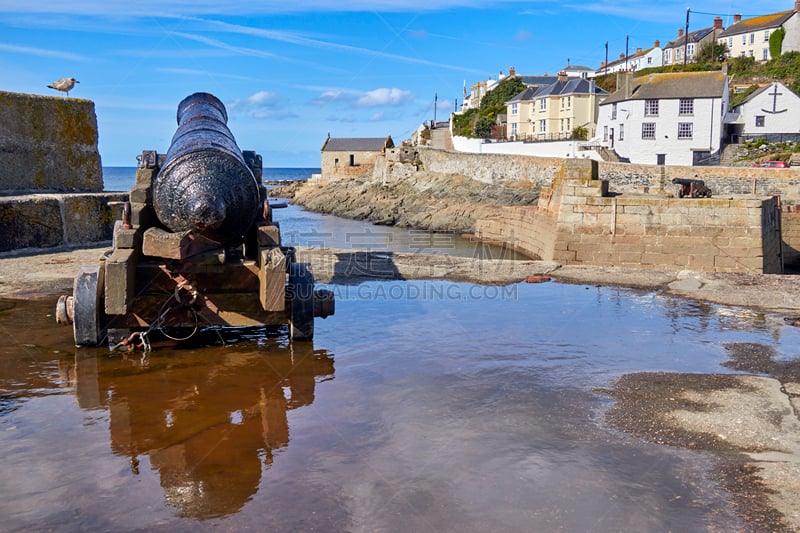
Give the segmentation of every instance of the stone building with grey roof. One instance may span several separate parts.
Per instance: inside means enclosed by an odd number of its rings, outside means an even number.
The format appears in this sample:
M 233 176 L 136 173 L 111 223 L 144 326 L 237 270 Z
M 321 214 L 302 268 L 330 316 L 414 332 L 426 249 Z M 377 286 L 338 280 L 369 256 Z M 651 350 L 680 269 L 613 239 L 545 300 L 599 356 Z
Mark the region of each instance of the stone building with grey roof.
M 602 145 L 614 151 L 621 160 L 641 164 L 676 165 L 705 165 L 718 163 L 723 135 L 723 119 L 729 104 L 728 76 L 725 71 L 651 74 L 634 78 L 632 73 L 619 73 L 617 83 L 618 89 L 600 104 L 598 127 Z
M 684 29 L 680 28 L 676 39 L 666 44 L 662 50 L 663 59 L 662 64 L 665 66 L 688 63 L 694 62 L 694 57 L 699 51 L 701 47 L 707 43 L 713 42 L 717 42 L 717 37 L 722 34 L 724 30 L 722 17 L 715 17 L 713 26 L 692 31 L 688 33 L 684 33 Z
M 785 32 L 780 53 L 792 51 L 800 51 L 800 0 L 795 0 L 793 9 L 754 17 L 743 20 L 740 14 L 734 15 L 733 24 L 718 35 L 718 43 L 728 45 L 729 57 L 741 57 L 746 56 L 753 57 L 759 61 L 766 61 L 772 59 L 769 42 L 772 34 L 781 27 Z
M 334 138 L 329 134 L 321 149 L 321 175 L 326 178 L 359 176 L 371 174 L 379 157 L 386 156 L 386 150 L 395 147 L 391 136 L 379 138 Z

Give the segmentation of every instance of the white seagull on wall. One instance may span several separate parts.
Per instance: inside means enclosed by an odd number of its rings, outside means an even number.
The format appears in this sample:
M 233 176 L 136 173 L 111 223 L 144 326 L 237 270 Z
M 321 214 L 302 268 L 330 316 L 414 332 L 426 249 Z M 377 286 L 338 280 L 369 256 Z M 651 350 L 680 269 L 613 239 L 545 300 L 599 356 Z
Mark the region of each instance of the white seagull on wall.
M 74 78 L 70 77 L 71 78 L 63 78 L 59 79 L 46 87 L 50 88 L 64 92 L 69 96 L 69 91 L 73 89 L 74 85 L 80 82 Z

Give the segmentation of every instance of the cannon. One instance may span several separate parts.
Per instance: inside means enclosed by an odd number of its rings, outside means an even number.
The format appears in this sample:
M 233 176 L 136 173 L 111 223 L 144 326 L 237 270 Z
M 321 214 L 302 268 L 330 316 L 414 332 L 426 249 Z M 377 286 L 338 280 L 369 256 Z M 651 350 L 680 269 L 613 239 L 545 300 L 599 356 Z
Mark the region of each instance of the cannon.
M 150 341 L 158 334 L 172 340 L 186 340 L 205 328 L 260 326 L 288 324 L 291 341 L 304 341 L 313 339 L 315 317 L 324 318 L 335 313 L 333 292 L 316 288 L 310 264 L 297 262 L 294 247 L 282 246 L 279 223 L 274 220 L 262 181 L 262 158 L 255 151 L 241 151 L 227 125 L 227 112 L 222 102 L 209 93 L 194 93 L 179 103 L 177 114 L 178 127 L 165 154 L 146 149 L 138 158 L 136 180 L 127 202 L 121 202 L 121 218 L 115 222 L 112 247 L 99 258 L 98 264 L 81 267 L 75 277 L 72 295 L 61 295 L 56 306 L 56 321 L 72 326 L 76 346 L 96 346 L 107 342 L 112 349 L 150 349 Z
M 681 199 L 686 196 L 690 196 L 694 198 L 704 197 L 709 198 L 712 196 L 712 192 L 710 188 L 706 186 L 703 180 L 687 178 L 673 178 L 672 183 L 679 185 L 678 191 L 678 195 Z

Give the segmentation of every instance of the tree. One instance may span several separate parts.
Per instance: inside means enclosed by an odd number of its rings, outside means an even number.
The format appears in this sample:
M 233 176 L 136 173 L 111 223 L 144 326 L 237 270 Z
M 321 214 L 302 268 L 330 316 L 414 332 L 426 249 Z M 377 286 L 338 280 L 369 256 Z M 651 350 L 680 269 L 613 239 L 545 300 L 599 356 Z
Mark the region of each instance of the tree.
M 777 58 L 781 55 L 782 49 L 782 45 L 785 35 L 785 31 L 782 26 L 773 32 L 770 36 L 769 41 L 769 46 L 770 54 L 773 59 Z
M 712 40 L 703 44 L 695 54 L 694 59 L 696 63 L 710 63 L 721 62 L 723 58 L 729 56 L 730 51 L 726 43 L 718 43 Z

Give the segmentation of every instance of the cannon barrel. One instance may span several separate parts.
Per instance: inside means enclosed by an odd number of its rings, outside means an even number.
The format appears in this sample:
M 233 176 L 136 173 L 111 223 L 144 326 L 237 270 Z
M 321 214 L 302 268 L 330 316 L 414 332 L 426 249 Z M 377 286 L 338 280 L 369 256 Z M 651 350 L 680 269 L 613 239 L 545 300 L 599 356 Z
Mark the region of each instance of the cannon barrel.
M 162 166 L 154 181 L 153 190 L 153 205 L 160 222 L 174 232 L 192 230 L 215 241 L 226 244 L 241 240 L 258 216 L 262 205 L 261 187 L 244 157 L 227 125 L 227 112 L 222 102 L 212 94 L 199 92 L 188 96 L 178 105 L 177 116 L 178 127 L 173 137 Z

